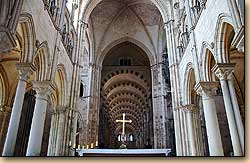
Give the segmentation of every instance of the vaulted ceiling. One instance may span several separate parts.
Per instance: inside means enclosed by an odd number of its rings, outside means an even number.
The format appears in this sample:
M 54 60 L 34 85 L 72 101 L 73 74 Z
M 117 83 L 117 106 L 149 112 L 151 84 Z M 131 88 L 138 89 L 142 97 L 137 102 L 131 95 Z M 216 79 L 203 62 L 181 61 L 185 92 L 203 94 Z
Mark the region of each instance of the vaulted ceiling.
M 93 43 L 93 47 L 95 54 L 99 55 L 103 50 L 107 46 L 114 41 L 124 37 L 128 37 L 133 38 L 141 42 L 143 42 L 152 53 L 153 54 L 157 54 L 159 50 L 161 35 L 160 33 L 163 31 L 163 23 L 161 15 L 159 11 L 155 5 L 149 0 L 104 0 L 98 4 L 91 14 L 90 17 L 89 28 L 91 31 L 92 36 L 90 36 Z
M 133 44 L 128 42 L 123 43 L 118 45 L 110 50 L 103 63 L 101 93 L 102 107 L 109 116 L 109 121 L 116 133 L 119 133 L 121 124 L 114 123 L 116 119 L 122 119 L 122 114 L 125 113 L 126 115 L 126 119 L 132 120 L 131 124 L 127 125 L 131 132 L 139 131 L 142 124 L 145 123 L 145 116 L 152 110 L 151 105 L 151 84 L 150 65 L 147 57 L 145 53 L 140 48 Z M 131 66 L 119 66 L 119 59 L 125 56 L 129 56 L 132 60 Z

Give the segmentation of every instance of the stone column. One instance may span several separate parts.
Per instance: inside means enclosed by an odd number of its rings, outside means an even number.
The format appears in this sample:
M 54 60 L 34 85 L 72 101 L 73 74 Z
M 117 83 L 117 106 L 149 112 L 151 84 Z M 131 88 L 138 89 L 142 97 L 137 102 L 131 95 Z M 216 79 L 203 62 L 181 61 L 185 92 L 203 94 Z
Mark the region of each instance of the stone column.
M 190 144 L 191 156 L 197 156 L 197 151 L 196 147 L 197 145 L 195 139 L 196 139 L 195 137 L 194 122 L 193 112 L 195 112 L 194 107 L 193 105 L 188 105 L 186 106 L 187 122 L 188 132 L 189 142 Z
M 48 149 L 47 156 L 54 156 L 54 150 L 55 152 L 54 148 L 55 142 L 55 138 L 56 136 L 55 131 L 57 131 L 57 115 L 55 110 L 53 110 L 53 113 L 51 119 L 51 124 L 50 131 L 49 140 Z
M 65 122 L 65 111 L 66 111 L 64 107 L 57 107 L 57 111 L 59 115 L 59 120 L 57 134 L 56 143 L 56 147 L 55 156 L 62 156 L 63 154 L 63 148 L 64 138 Z
M 183 151 L 182 156 L 187 156 L 187 146 L 185 138 L 186 136 L 185 131 L 184 120 L 184 116 L 183 109 L 181 106 L 179 112 L 180 113 L 180 117 L 179 121 L 180 125 L 181 136 L 182 148 Z
M 198 156 L 204 156 L 204 152 L 202 139 L 201 124 L 200 114 L 200 110 L 197 106 L 193 106 L 196 108 L 193 109 L 193 113 L 194 127 L 194 131 L 196 139 L 196 151 Z
M 237 98 L 235 90 L 233 81 L 232 76 L 232 74 L 229 74 L 228 79 L 228 84 L 229 88 L 232 101 L 233 108 L 236 122 L 239 136 L 241 144 L 242 153 L 244 154 L 244 137 L 245 133 L 244 132 L 244 128 L 241 116 L 239 107 Z
M 240 142 L 239 136 L 236 123 L 231 99 L 228 85 L 227 80 L 227 78 L 228 74 L 232 73 L 233 69 L 233 66 L 234 68 L 235 64 L 216 64 L 212 69 L 213 72 L 215 72 L 216 76 L 219 78 L 223 95 L 223 96 L 225 107 L 230 132 L 231 138 L 234 154 L 234 156 L 242 156 L 242 152 Z
M 184 124 L 185 138 L 184 136 L 185 140 L 186 146 L 186 155 L 188 156 L 191 154 L 190 151 L 191 153 L 190 149 L 188 137 L 188 130 L 187 126 L 188 128 L 187 123 L 187 115 L 186 111 L 183 111 L 184 123 Z
M 78 114 L 77 110 L 73 108 L 68 108 L 70 109 L 69 118 L 71 123 L 70 123 L 68 127 L 69 131 L 69 135 L 70 133 L 69 138 L 70 136 L 69 142 L 70 140 L 72 145 L 76 144 L 76 138 L 77 124 Z M 74 151 L 70 151 L 69 154 L 72 156 L 74 156 Z M 69 141 L 66 146 L 68 147 Z M 88 142 L 89 146 L 91 142 Z
M 43 132 L 46 113 L 48 96 L 50 92 L 50 81 L 41 81 L 43 82 L 38 81 L 37 82 L 33 82 L 33 87 L 36 91 L 36 101 L 33 115 L 31 128 L 29 137 L 28 146 L 26 154 L 26 156 L 40 156 L 41 147 L 42 141 Z
M 6 128 L 7 123 L 8 125 L 8 120 L 11 112 L 11 108 L 7 106 L 1 106 L 0 104 L 0 115 L 2 118 L 1 124 L 0 127 L 0 151 L 2 154 L 2 150 L 4 149 L 2 149 L 4 146 L 5 137 L 6 135 L 5 136 Z
M 217 82 L 198 82 L 200 83 L 196 84 L 195 89 L 199 95 L 203 96 L 202 97 L 204 112 L 206 127 L 207 134 L 208 138 L 208 141 L 210 156 L 224 156 L 222 144 L 220 131 L 218 121 L 216 108 L 215 101 L 213 96 L 214 96 L 215 91 L 219 85 L 219 83 Z
M 5 156 L 13 156 L 14 152 L 17 134 L 20 120 L 23 103 L 28 77 L 34 69 L 35 69 L 33 65 L 29 63 L 20 63 L 16 65 L 19 72 L 19 79 L 18 84 L 16 89 L 16 93 L 12 110 L 6 138 L 4 148 L 2 155 Z

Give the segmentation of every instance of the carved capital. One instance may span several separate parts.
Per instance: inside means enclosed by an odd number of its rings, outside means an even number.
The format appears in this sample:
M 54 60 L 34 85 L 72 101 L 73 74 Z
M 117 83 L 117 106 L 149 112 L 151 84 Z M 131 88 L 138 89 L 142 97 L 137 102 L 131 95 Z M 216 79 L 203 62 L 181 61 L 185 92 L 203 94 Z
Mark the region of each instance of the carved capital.
M 220 80 L 227 80 L 228 76 L 231 75 L 234 70 L 235 64 L 236 63 L 218 63 L 216 64 L 215 64 L 213 68 L 212 69 L 212 70 L 219 79 Z
M 172 20 L 168 20 L 168 21 L 164 23 L 164 27 L 165 29 L 169 28 L 174 21 L 174 19 L 170 19 Z
M 185 107 L 185 111 L 188 112 L 194 113 L 199 112 L 199 107 L 193 104 L 189 104 L 184 106 Z
M 76 109 L 71 107 L 67 107 L 66 109 L 69 113 L 69 118 L 72 119 L 77 115 L 75 114 L 79 111 Z
M 50 93 L 52 92 L 50 84 L 51 84 L 51 81 L 34 81 L 33 84 L 33 88 L 36 92 L 36 98 L 38 99 L 47 100 Z
M 55 106 L 55 113 L 65 113 L 66 112 L 66 108 L 68 107 L 57 105 L 59 106 Z
M 16 67 L 19 72 L 19 80 L 27 81 L 27 80 L 29 76 L 30 75 L 34 72 L 32 71 L 35 71 L 35 66 L 31 63 L 18 63 L 17 62 Z
M 11 113 L 11 107 L 4 105 L 0 105 L 0 112 L 9 113 Z
M 200 82 L 196 84 L 194 89 L 196 90 L 194 91 L 198 92 L 196 93 L 203 97 L 207 98 L 212 97 L 215 95 L 216 95 L 216 91 L 219 87 L 219 82 Z

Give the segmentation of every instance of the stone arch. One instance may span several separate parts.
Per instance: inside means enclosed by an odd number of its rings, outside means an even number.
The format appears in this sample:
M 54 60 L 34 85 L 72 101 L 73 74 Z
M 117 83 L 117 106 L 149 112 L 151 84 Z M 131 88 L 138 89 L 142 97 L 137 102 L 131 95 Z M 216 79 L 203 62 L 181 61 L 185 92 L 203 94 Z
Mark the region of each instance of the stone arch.
M 205 54 L 202 65 L 203 67 L 202 66 L 203 74 L 203 80 L 206 81 L 214 81 L 218 80 L 214 73 L 213 71 L 212 73 L 212 70 L 213 66 L 217 63 L 216 58 L 215 58 L 213 53 L 208 49 L 205 49 Z
M 210 52 L 211 52 L 211 53 L 215 59 L 217 59 L 215 55 L 214 54 L 214 45 L 211 43 L 210 45 L 208 42 L 204 41 L 202 44 L 201 48 L 200 57 L 199 56 L 200 60 L 199 61 L 201 73 L 201 80 L 208 81 L 206 76 L 205 75 L 207 70 L 206 69 L 207 60 L 209 59 L 208 56 L 208 54 L 206 53 Z
M 226 38 L 228 33 L 228 29 L 230 26 L 233 30 L 233 32 L 234 32 L 236 28 L 232 20 L 231 16 L 227 15 L 229 14 L 220 14 L 218 18 L 215 30 L 215 39 L 214 37 L 215 43 L 215 54 L 217 55 L 217 59 L 218 63 L 227 63 L 228 61 L 228 53 L 227 49 L 225 45 L 227 42 Z
M 97 5 L 103 1 L 104 0 L 89 0 L 84 7 L 82 13 L 82 18 L 83 22 L 88 22 L 89 20 L 89 18 L 92 12 Z M 151 0 L 151 1 L 158 9 L 161 14 L 162 17 L 165 23 L 166 22 L 169 20 L 169 16 L 167 11 L 166 9 L 166 5 L 165 3 L 167 2 L 160 0 Z
M 46 41 L 42 43 L 38 46 L 36 53 L 35 52 L 33 63 L 36 67 L 36 73 L 35 80 L 39 81 L 43 81 L 48 79 L 49 65 L 50 67 L 49 56 L 49 51 L 47 42 Z
M 11 33 L 15 33 L 15 30 L 18 23 L 18 20 L 19 14 L 21 10 L 23 2 L 23 0 L 17 0 L 13 1 L 1 1 L 0 12 L 0 16 L 1 16 L 0 20 L 0 24 L 3 25 L 4 23 L 4 27 L 9 29 Z
M 186 104 L 193 104 L 195 100 L 191 97 L 196 96 L 194 89 L 193 90 L 196 81 L 195 80 L 194 66 L 193 63 L 189 62 L 186 67 L 185 73 L 184 76 L 183 94 L 183 103 Z
M 33 20 L 32 15 L 31 15 L 28 13 L 21 13 L 20 17 L 19 22 L 21 25 L 23 32 L 24 39 L 23 48 L 23 54 L 21 60 L 21 62 L 32 62 L 33 58 L 34 51 L 35 47 L 36 38 L 35 33 L 35 29 Z
M 2 106 L 3 108 L 3 104 L 4 106 L 6 102 L 6 98 L 8 90 L 8 81 L 7 81 L 8 79 L 6 73 L 1 64 L 0 65 L 0 110 Z
M 133 44 L 134 44 L 140 48 L 146 53 L 148 58 L 149 58 L 150 64 L 151 65 L 157 64 L 156 63 L 156 59 L 155 57 L 145 45 L 139 41 L 133 38 L 129 37 L 124 37 L 114 41 L 104 48 L 104 50 L 100 53 L 102 54 L 98 56 L 96 60 L 96 64 L 98 65 L 102 65 L 102 64 L 104 60 L 104 59 L 110 50 L 114 47 L 124 42 L 129 42 Z
M 58 105 L 62 106 L 66 106 L 66 102 L 65 104 L 67 97 L 67 77 L 65 71 L 66 73 L 64 65 L 60 64 L 58 65 L 57 66 L 55 76 L 55 77 L 54 81 L 55 79 L 56 88 L 57 104 Z

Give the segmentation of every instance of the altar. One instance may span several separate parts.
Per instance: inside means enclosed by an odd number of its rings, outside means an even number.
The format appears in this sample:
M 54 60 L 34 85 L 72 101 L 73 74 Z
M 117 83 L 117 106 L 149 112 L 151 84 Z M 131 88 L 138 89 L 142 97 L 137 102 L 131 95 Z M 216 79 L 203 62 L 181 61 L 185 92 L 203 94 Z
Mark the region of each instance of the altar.
M 84 156 L 88 157 L 99 156 L 109 157 L 112 156 L 117 157 L 115 156 L 127 157 L 131 157 L 129 156 L 136 157 L 140 156 L 143 157 L 153 156 L 158 157 L 165 157 L 170 155 L 171 149 L 77 149 L 76 152 L 77 152 L 79 156 Z

